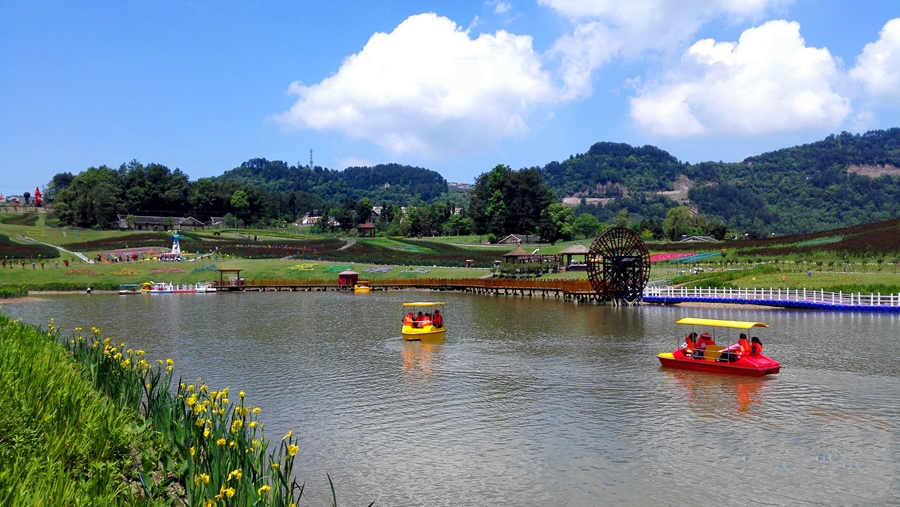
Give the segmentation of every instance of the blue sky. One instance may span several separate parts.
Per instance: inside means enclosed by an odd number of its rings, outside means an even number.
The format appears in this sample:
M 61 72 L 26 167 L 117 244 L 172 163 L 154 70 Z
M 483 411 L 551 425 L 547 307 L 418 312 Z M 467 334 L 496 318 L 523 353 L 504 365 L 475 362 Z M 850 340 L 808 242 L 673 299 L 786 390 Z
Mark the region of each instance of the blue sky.
M 133 159 L 180 169 L 192 179 L 218 175 L 254 157 L 308 165 L 312 149 L 314 164 L 334 169 L 394 162 L 435 169 L 450 181 L 470 182 L 499 163 L 518 168 L 538 166 L 582 152 L 599 140 L 658 146 L 684 162 L 738 161 L 749 155 L 818 140 L 841 131 L 859 132 L 900 126 L 900 5 L 894 0 L 860 2 L 801 0 L 562 0 L 418 1 L 244 2 L 232 1 L 76 2 L 0 0 L 0 194 L 20 194 L 46 184 L 54 174 L 103 165 L 116 167 Z

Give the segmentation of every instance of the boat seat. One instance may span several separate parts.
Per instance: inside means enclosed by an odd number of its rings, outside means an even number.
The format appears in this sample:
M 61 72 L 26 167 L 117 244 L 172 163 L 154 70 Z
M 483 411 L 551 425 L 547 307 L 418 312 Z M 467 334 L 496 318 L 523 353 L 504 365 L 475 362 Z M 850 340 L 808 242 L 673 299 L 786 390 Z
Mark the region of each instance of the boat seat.
M 722 345 L 709 345 L 705 348 L 704 355 L 704 360 L 709 361 L 714 361 L 720 357 L 721 353 L 726 347 Z

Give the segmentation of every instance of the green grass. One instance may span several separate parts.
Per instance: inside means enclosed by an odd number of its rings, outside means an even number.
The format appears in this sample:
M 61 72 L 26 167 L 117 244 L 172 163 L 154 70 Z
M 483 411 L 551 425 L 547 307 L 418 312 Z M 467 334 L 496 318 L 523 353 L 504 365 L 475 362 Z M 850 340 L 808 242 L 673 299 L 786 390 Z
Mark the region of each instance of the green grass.
M 0 506 L 83 505 L 111 506 L 142 505 L 231 505 L 280 506 L 299 503 L 303 488 L 291 477 L 298 445 L 291 431 L 274 446 L 266 439 L 259 416 L 261 410 L 250 405 L 243 392 L 230 393 L 228 388 L 216 391 L 203 384 L 174 383 L 174 364 L 171 360 L 147 361 L 143 352 L 116 343 L 96 329 L 84 334 L 79 327 L 70 338 L 61 338 L 51 319 L 49 332 L 0 315 L 0 424 Z
M 123 481 L 123 473 L 134 482 L 136 470 L 130 458 L 130 451 L 140 441 L 130 411 L 107 401 L 84 380 L 80 371 L 70 360 L 64 347 L 48 338 L 44 332 L 0 315 L 0 377 L 0 505 L 13 506 L 66 505 L 150 505 L 146 500 L 134 495 L 129 482 Z
M 19 263 L 1 272 L 5 284 L 21 285 L 31 289 L 58 290 L 113 289 L 121 283 L 138 283 L 151 280 L 190 283 L 218 278 L 217 271 L 194 272 L 195 268 L 212 264 L 224 269 L 241 269 L 245 279 L 335 278 L 337 274 L 325 272 L 325 268 L 331 264 L 351 265 L 366 278 L 429 277 L 467 278 L 485 275 L 494 260 L 502 260 L 504 254 L 513 249 L 513 245 L 482 245 L 481 236 L 437 237 L 433 239 L 387 238 L 357 238 L 357 244 L 345 250 L 338 250 L 346 241 L 331 235 L 310 235 L 307 228 L 288 227 L 283 229 L 247 229 L 215 231 L 191 231 L 182 242 L 190 247 L 190 257 L 196 249 L 202 252 L 219 247 L 230 254 L 197 261 L 167 264 L 154 262 L 85 265 L 69 254 L 62 253 L 58 269 L 51 260 L 45 262 L 43 271 L 37 259 L 34 270 L 28 260 L 24 270 Z M 727 245 L 727 255 L 685 265 L 654 263 L 651 268 L 650 280 L 680 280 L 688 282 L 699 278 L 708 279 L 711 271 L 745 272 L 721 283 L 767 286 L 778 286 L 775 282 L 806 286 L 815 282 L 804 278 L 806 271 L 842 273 L 844 269 L 859 276 L 837 276 L 831 281 L 822 280 L 815 285 L 833 287 L 894 287 L 895 259 L 890 256 L 838 257 L 825 250 L 792 250 L 774 257 L 752 255 L 755 249 L 781 243 L 765 240 L 736 242 Z M 0 224 L 0 233 L 15 238 L 22 234 L 53 244 L 102 244 L 105 252 L 137 241 L 134 232 L 106 231 L 66 231 L 47 227 Z M 682 251 L 719 251 L 724 245 L 689 245 L 651 242 L 646 245 L 651 252 Z M 753 279 L 752 268 L 758 264 L 767 264 L 787 275 L 787 279 Z M 539 254 L 552 255 L 576 242 L 571 241 L 554 244 L 526 244 L 526 250 L 539 249 Z M 396 266 L 388 273 L 363 273 L 365 267 L 387 265 Z M 682 276 L 681 271 L 697 266 L 704 267 L 707 272 L 694 276 Z M 462 266 L 466 259 L 474 259 L 478 269 L 465 270 L 447 266 Z M 290 268 L 303 263 L 315 263 L 315 269 L 298 271 Z M 186 273 L 151 273 L 151 269 L 182 269 Z M 418 267 L 419 273 L 398 273 L 405 266 Z M 556 277 L 586 277 L 583 272 L 561 274 Z M 170 245 L 168 235 L 160 232 L 161 244 Z M 794 245 L 803 237 L 785 237 Z M 99 251 L 89 250 L 85 254 L 93 259 Z M 300 259 L 282 259 L 294 255 L 301 250 Z M 589 239 L 576 241 L 588 246 L 593 242 Z M 62 263 L 65 258 L 71 262 L 67 270 Z M 248 237 L 259 236 L 259 241 L 246 241 Z

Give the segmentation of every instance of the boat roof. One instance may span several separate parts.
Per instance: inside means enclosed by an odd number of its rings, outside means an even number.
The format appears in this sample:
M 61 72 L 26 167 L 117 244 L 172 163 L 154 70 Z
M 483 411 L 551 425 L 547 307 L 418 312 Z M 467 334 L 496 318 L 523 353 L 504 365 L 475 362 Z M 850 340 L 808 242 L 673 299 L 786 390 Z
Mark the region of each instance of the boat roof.
M 120 284 L 120 287 L 137 287 L 141 286 L 141 284 L 133 283 L 122 283 L 124 284 Z
M 404 301 L 403 306 L 441 306 L 445 304 L 445 302 L 405 302 Z
M 676 321 L 676 324 L 682 324 L 715 327 L 720 327 L 749 330 L 754 327 L 763 327 L 767 328 L 771 326 L 761 322 L 743 321 L 722 320 L 686 317 Z

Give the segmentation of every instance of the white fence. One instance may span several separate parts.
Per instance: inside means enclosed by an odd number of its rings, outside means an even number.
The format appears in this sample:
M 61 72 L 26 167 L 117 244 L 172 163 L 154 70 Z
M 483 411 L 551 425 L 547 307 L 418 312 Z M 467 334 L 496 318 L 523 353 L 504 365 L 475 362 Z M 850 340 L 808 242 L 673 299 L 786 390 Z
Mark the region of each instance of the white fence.
M 900 294 L 872 294 L 833 292 L 827 292 L 823 290 L 759 288 L 750 289 L 736 288 L 693 288 L 657 287 L 647 286 L 643 293 L 645 298 L 649 297 L 654 298 L 724 300 L 734 300 L 735 302 L 750 303 L 757 301 L 763 304 L 770 304 L 779 302 L 792 303 L 811 303 L 817 306 L 877 306 L 900 307 Z

